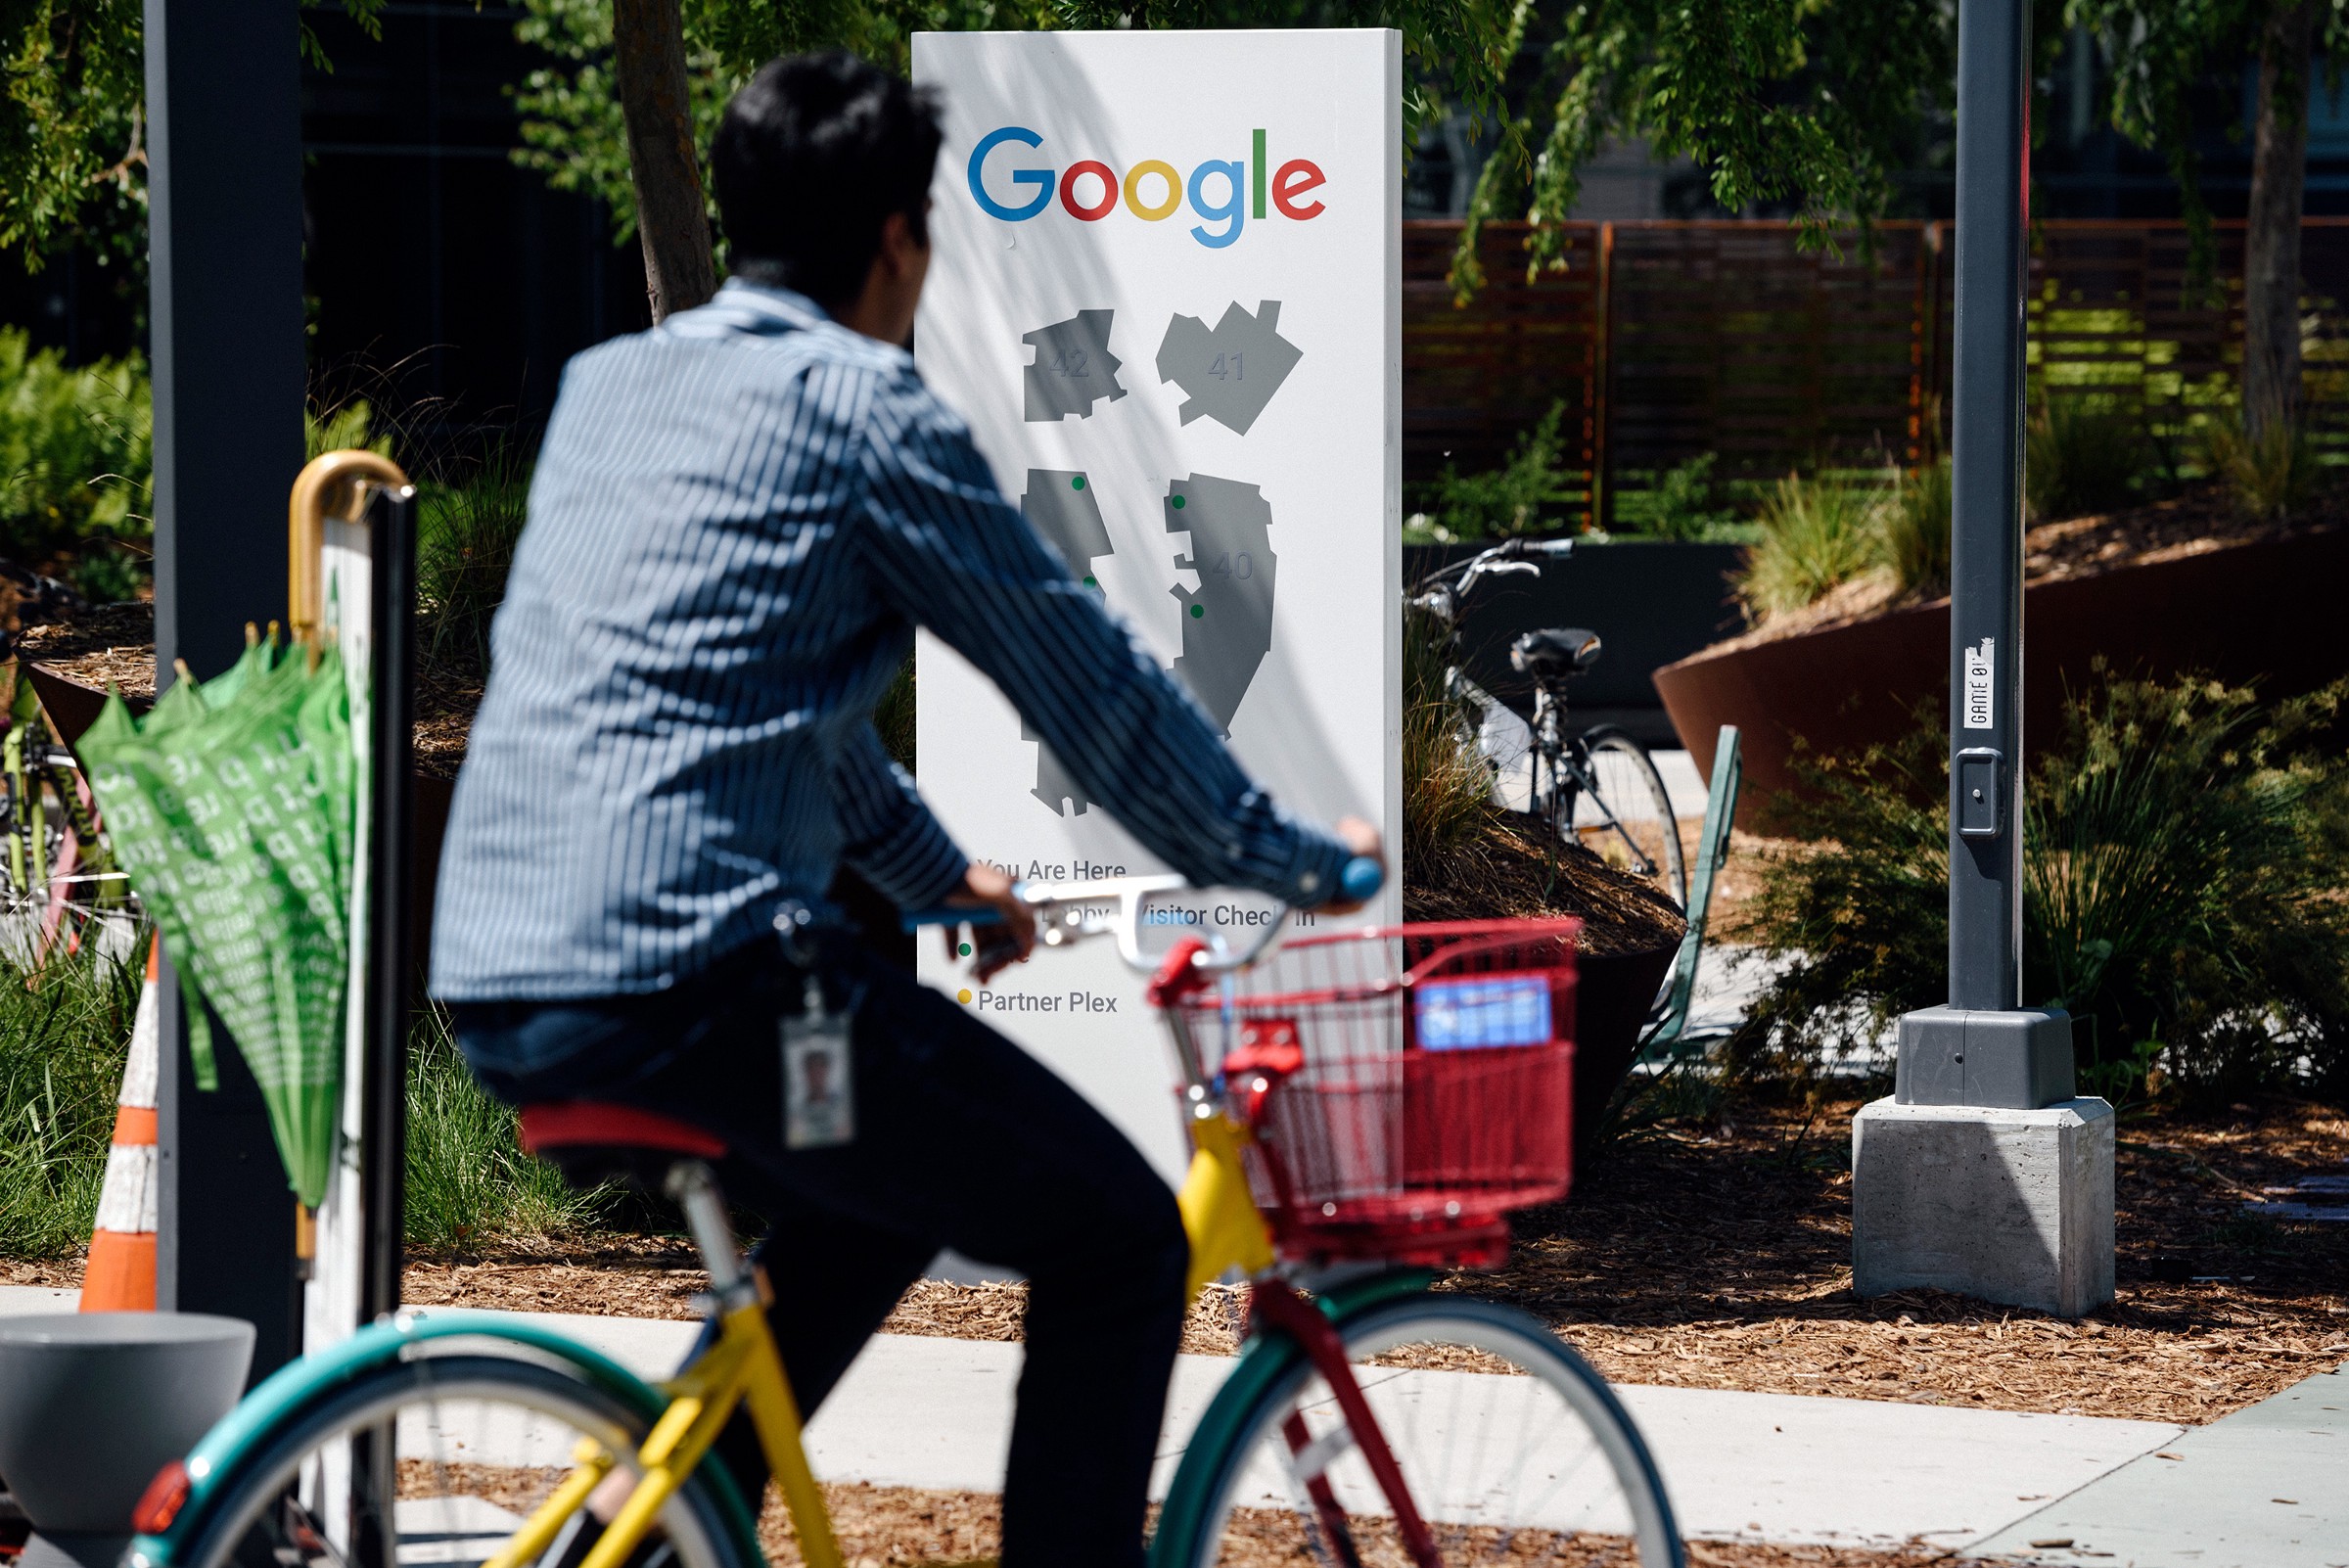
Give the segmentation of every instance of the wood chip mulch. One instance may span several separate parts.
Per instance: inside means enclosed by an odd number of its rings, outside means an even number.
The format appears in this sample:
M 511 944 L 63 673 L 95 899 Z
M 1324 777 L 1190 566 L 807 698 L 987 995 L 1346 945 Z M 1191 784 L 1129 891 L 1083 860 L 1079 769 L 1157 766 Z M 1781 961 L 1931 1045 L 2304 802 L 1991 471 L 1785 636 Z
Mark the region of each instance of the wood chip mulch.
M 1611 1150 L 1568 1203 L 1522 1218 L 1512 1265 L 1500 1273 L 1457 1276 L 1444 1287 L 1521 1306 L 1549 1321 L 1610 1378 L 1623 1381 L 2205 1423 L 2349 1359 L 2349 1224 L 2277 1221 L 2256 1212 L 2264 1191 L 2313 1173 L 2349 1172 L 2349 1111 L 2296 1100 L 2263 1100 L 2200 1121 L 2165 1109 L 2125 1119 L 2118 1159 L 2118 1301 L 2077 1323 L 1927 1291 L 1859 1301 L 1850 1278 L 1848 1133 L 1858 1098 L 1802 1106 L 1746 1106 L 1723 1118 L 1668 1124 Z M 416 1261 L 407 1273 L 410 1301 L 686 1318 L 701 1280 L 681 1243 L 602 1237 L 571 1254 Z M 883 1326 L 887 1332 L 998 1340 L 1019 1338 L 1025 1287 L 919 1282 Z M 1182 1347 L 1192 1354 L 1233 1354 L 1243 1333 L 1238 1293 L 1216 1288 L 1192 1309 Z M 1467 1364 L 1433 1353 L 1404 1350 L 1405 1362 Z
M 18 642 L 25 661 L 41 663 L 54 672 L 103 692 L 115 685 L 128 697 L 150 698 L 155 692 L 154 613 L 151 603 L 135 602 L 90 608 L 76 613 L 71 620 L 28 626 Z
M 1726 1122 L 1674 1125 L 1613 1152 L 1566 1205 L 1523 1219 L 1511 1267 L 1496 1275 L 1458 1277 L 1449 1287 L 1522 1306 L 1552 1322 L 1609 1377 L 1626 1382 L 1849 1397 L 2200 1423 L 2228 1414 L 2349 1358 L 2349 1224 L 2277 1222 L 2244 1210 L 2261 1188 L 2315 1170 L 2349 1170 L 2349 1113 L 2285 1099 L 2241 1106 L 2206 1122 L 2164 1111 L 2124 1119 L 2117 1161 L 2117 1302 L 2077 1322 L 1922 1290 L 1862 1301 L 1851 1293 L 1848 1137 L 1857 1098 L 1803 1107 L 1744 1108 Z
M 81 1286 L 84 1268 L 83 1256 L 77 1255 L 66 1258 L 35 1260 L 0 1258 L 0 1285 L 78 1290 Z
M 991 1563 L 1001 1550 L 1001 1500 L 998 1496 L 854 1484 L 825 1484 L 821 1490 L 848 1568 L 902 1568 Z M 1690 1568 L 1919 1568 L 1958 1561 L 1945 1549 L 1918 1544 L 1888 1549 L 1736 1542 L 1692 1542 L 1687 1545 Z M 804 1563 L 789 1517 L 775 1489 L 769 1487 L 758 1526 L 762 1549 L 774 1568 L 795 1568 Z M 1529 1541 L 1516 1544 L 1529 1548 L 1504 1559 L 1548 1562 L 1560 1568 L 1624 1560 L 1606 1541 L 1566 1544 L 1550 1538 L 1548 1544 L 1566 1549 L 1545 1555 Z M 1408 1561 L 1382 1521 L 1364 1521 L 1365 1568 L 1407 1568 Z M 1236 1540 L 1222 1554 L 1224 1568 L 1264 1568 L 1318 1559 L 1301 1551 L 1252 1554 Z M 1271 1522 L 1275 1530 L 1292 1523 L 1285 1517 Z
M 560 1239 L 508 1246 L 486 1255 L 441 1256 L 412 1254 L 402 1272 L 401 1291 L 404 1304 L 691 1320 L 701 1315 L 693 1297 L 707 1289 L 707 1278 L 691 1246 L 681 1238 L 610 1232 L 579 1238 L 568 1248 Z

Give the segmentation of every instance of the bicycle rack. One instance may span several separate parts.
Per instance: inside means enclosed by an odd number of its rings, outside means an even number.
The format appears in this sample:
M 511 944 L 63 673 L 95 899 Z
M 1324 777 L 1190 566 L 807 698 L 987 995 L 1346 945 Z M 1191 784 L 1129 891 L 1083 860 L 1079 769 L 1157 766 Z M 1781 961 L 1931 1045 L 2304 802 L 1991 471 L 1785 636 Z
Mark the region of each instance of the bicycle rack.
M 1686 930 L 1649 1028 L 1633 1059 L 1633 1067 L 1681 1041 L 1685 1032 L 1717 876 L 1728 851 L 1731 826 L 1741 785 L 1741 761 L 1738 726 L 1726 724 L 1719 729 L 1704 818 L 1690 887 Z

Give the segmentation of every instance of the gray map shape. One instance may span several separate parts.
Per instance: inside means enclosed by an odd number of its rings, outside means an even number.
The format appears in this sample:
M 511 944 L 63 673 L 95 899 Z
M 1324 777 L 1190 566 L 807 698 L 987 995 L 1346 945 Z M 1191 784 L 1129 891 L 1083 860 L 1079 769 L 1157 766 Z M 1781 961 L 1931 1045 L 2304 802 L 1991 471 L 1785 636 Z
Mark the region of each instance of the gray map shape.
M 1174 557 L 1177 568 L 1196 573 L 1200 585 L 1195 591 L 1177 584 L 1172 591 L 1181 605 L 1183 651 L 1173 668 L 1225 734 L 1270 646 L 1276 563 L 1269 541 L 1270 509 L 1257 485 L 1204 475 L 1173 482 L 1165 506 L 1167 531 L 1190 533 L 1191 551 Z
M 1211 332 L 1198 317 L 1174 315 L 1157 355 L 1156 367 L 1162 383 L 1174 382 L 1188 394 L 1178 412 L 1184 426 L 1203 416 L 1215 419 L 1244 437 L 1302 357 L 1302 351 L 1276 332 L 1281 301 L 1263 300 L 1254 316 L 1233 301 Z
M 1025 422 L 1057 422 L 1070 415 L 1089 419 L 1100 399 L 1118 400 L 1128 394 L 1115 374 L 1123 362 L 1108 351 L 1114 310 L 1089 308 L 1069 319 L 1029 332 L 1020 341 L 1036 349 L 1034 362 L 1023 368 Z
M 1073 574 L 1082 577 L 1091 576 L 1091 559 L 1115 553 L 1092 486 L 1081 471 L 1029 470 L 1021 506 L 1023 515 L 1059 552 Z M 1036 785 L 1031 793 L 1058 815 L 1083 815 L 1091 803 L 1050 747 L 1023 720 L 1022 738 L 1037 741 Z M 1099 586 L 1093 585 L 1095 597 L 1104 597 Z M 1074 482 L 1086 480 L 1082 489 Z

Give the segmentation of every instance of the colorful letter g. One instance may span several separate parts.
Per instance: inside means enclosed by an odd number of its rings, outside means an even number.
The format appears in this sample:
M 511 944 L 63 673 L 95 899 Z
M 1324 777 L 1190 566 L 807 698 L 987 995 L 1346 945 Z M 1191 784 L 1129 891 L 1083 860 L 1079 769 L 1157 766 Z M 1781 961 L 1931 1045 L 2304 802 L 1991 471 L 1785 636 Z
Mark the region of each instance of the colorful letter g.
M 1049 168 L 1013 170 L 1009 176 L 1013 184 L 1035 187 L 1034 198 L 1017 207 L 1006 206 L 990 196 L 982 179 L 983 165 L 990 153 L 1008 141 L 1032 148 L 1041 145 L 1040 135 L 1021 126 L 1004 126 L 987 135 L 975 146 L 967 166 L 967 180 L 972 196 L 983 211 L 999 220 L 1020 221 L 1036 216 L 1052 198 L 1055 184 L 1054 172 Z

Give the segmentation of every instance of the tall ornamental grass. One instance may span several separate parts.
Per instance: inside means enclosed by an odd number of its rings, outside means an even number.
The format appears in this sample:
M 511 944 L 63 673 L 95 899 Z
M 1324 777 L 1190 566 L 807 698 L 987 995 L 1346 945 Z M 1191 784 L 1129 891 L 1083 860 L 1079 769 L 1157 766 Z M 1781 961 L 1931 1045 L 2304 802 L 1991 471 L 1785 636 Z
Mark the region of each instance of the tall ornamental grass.
M 2024 482 L 2029 520 L 2034 524 L 2106 513 L 2144 503 L 2156 487 L 2156 458 L 2141 418 L 2120 411 L 2101 409 L 2069 398 L 2043 403 L 2026 432 Z
M 141 980 L 140 966 L 103 957 L 87 946 L 78 952 L 60 952 L 35 976 L 0 962 L 0 1258 L 40 1259 L 70 1255 L 87 1242 L 95 1217 Z M 131 950 L 144 955 L 147 944 L 143 932 Z
M 2349 680 L 2309 696 L 2263 705 L 2252 691 L 2192 678 L 2163 683 L 2104 677 L 2069 702 L 2061 735 L 2030 757 L 2025 776 L 2024 1000 L 2069 1009 L 2086 1091 L 2125 1097 L 2156 1072 L 2190 1096 L 2226 1097 L 2268 1086 L 2349 1090 L 2349 762 L 2340 744 Z M 1733 1052 L 1749 1064 L 1798 1065 L 1878 1038 L 1901 1013 L 1947 1000 L 1947 727 L 1941 715 L 1925 713 L 1907 739 L 1854 759 L 1798 759 L 1810 799 L 1775 803 L 1805 846 L 1766 864 L 1746 935 L 1790 965 L 1760 1000 Z
M 1797 611 L 1876 565 L 1880 554 L 1875 528 L 1881 487 L 1834 476 L 1808 480 L 1790 475 L 1772 489 L 1757 517 L 1763 538 L 1752 547 L 1737 589 L 1757 620 Z
M 420 664 L 428 680 L 460 685 L 480 684 L 488 670 L 490 623 L 502 599 L 526 518 L 530 474 L 528 464 L 510 448 L 501 447 L 455 479 L 428 479 L 420 484 L 417 568 Z
M 574 1192 L 555 1169 L 520 1149 L 517 1114 L 482 1090 L 460 1057 L 444 1014 L 436 1009 L 418 1016 L 409 1041 L 405 1179 L 406 1238 L 410 1245 L 440 1251 L 470 1251 L 506 1238 L 564 1234 L 592 1227 L 611 1208 L 613 1192 Z

